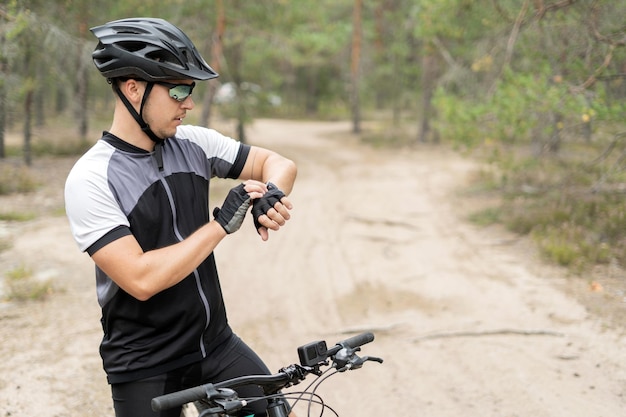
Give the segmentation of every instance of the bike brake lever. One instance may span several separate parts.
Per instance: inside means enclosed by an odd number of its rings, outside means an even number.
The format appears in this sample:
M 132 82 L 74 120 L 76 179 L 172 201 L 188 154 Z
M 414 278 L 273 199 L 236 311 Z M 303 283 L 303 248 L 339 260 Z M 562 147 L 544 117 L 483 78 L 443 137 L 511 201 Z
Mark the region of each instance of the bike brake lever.
M 221 411 L 226 413 L 228 415 L 240 410 L 247 405 L 247 400 L 216 400 L 215 403 L 220 405 Z
M 361 368 L 364 363 L 368 361 L 372 361 L 380 363 L 384 363 L 382 358 L 366 356 L 362 357 L 355 356 L 355 357 L 345 362 L 343 362 L 343 366 L 337 368 L 337 372 L 344 372 L 348 370 L 355 370 Z
M 359 369 L 364 363 L 368 361 L 372 361 L 380 363 L 384 363 L 382 358 L 369 356 L 360 357 L 355 353 L 361 351 L 360 347 L 352 348 L 348 347 L 344 347 L 336 353 L 334 359 L 334 363 L 336 368 L 338 372 L 343 372 L 350 370 Z

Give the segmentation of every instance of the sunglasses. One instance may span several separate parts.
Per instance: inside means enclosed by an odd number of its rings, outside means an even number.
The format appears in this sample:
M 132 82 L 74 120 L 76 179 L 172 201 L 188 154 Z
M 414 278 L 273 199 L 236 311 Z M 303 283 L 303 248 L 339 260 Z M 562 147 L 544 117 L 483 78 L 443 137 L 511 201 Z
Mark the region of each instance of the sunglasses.
M 169 89 L 169 96 L 175 100 L 179 102 L 183 102 L 186 98 L 190 96 L 195 86 L 195 81 L 190 84 L 176 84 L 160 81 L 154 83 L 165 86 Z

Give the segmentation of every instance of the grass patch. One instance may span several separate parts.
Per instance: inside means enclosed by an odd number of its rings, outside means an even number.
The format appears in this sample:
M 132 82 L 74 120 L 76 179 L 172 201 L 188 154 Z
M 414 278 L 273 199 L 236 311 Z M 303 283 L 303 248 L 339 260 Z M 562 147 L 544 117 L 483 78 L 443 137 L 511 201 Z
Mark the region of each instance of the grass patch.
M 23 222 L 32 220 L 37 217 L 34 213 L 26 212 L 13 212 L 1 213 L 0 211 L 0 221 L 10 221 Z
M 535 231 L 532 235 L 537 242 L 540 252 L 545 258 L 562 266 L 577 270 L 583 270 L 588 266 L 594 264 L 607 264 L 612 257 L 611 248 L 606 242 L 599 242 L 595 239 L 592 239 L 585 228 L 574 224 L 562 223 L 545 229 Z
M 413 146 L 418 143 L 416 137 L 417 136 L 413 129 L 406 126 L 402 126 L 400 122 L 398 125 L 385 122 L 378 121 L 369 123 L 362 123 L 362 131 L 359 137 L 361 142 L 375 148 L 400 148 L 409 146 Z
M 65 206 L 61 206 L 63 207 L 59 207 L 53 210 L 52 209 L 51 215 L 55 217 L 62 217 L 66 216 L 66 213 Z
M 52 293 L 52 285 L 50 280 L 39 280 L 34 277 L 30 269 L 22 265 L 5 273 L 5 285 L 6 291 L 5 298 L 10 301 L 34 301 L 43 299 Z
M 389 132 L 385 134 L 380 134 L 367 132 L 361 135 L 361 139 L 362 143 L 378 148 L 384 147 L 395 148 L 399 148 L 414 145 L 416 142 L 414 138 L 407 135 L 403 132 Z
M 527 156 L 520 157 L 521 152 L 511 152 L 495 163 L 500 164 L 491 176 L 487 170 L 473 178 L 472 195 L 497 196 L 499 201 L 496 205 L 471 214 L 470 220 L 479 225 L 501 224 L 517 234 L 530 236 L 536 242 L 539 252 L 549 261 L 568 268 L 578 273 L 589 270 L 595 265 L 613 262 L 626 266 L 626 171 L 615 170 L 611 161 L 601 164 L 588 163 L 589 155 L 597 155 L 600 150 L 590 148 L 576 154 L 543 156 L 539 157 Z
M 47 141 L 39 140 L 31 145 L 31 153 L 34 158 L 45 156 L 56 156 L 60 157 L 81 155 L 90 148 L 94 144 L 87 141 L 69 140 L 64 142 L 54 141 Z M 7 155 L 14 158 L 22 158 L 24 154 L 23 146 L 7 146 L 6 151 Z
M 40 141 L 34 144 L 33 149 L 33 154 L 36 156 L 60 156 L 58 157 L 81 155 L 87 151 L 94 144 L 84 140 L 81 141 L 75 140 L 73 141 L 58 142 L 46 141 Z
M 501 209 L 496 207 L 489 207 L 476 212 L 472 213 L 468 216 L 468 220 L 475 224 L 479 226 L 487 226 L 495 224 L 501 223 Z

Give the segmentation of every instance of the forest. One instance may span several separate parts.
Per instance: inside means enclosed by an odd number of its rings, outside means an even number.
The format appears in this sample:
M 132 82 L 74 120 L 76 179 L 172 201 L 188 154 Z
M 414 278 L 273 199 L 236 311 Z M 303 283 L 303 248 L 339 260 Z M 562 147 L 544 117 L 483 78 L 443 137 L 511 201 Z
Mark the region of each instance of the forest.
M 90 127 L 109 115 L 112 93 L 91 62 L 91 52 L 97 43 L 88 28 L 122 17 L 147 16 L 166 18 L 185 31 L 220 77 L 197 88 L 198 123 L 209 127 L 217 114 L 236 121 L 238 138 L 245 142 L 246 124 L 259 117 L 351 120 L 352 130 L 369 146 L 449 146 L 487 161 L 469 194 L 498 199 L 471 217 L 478 224 L 501 223 L 515 232 L 533 237 L 547 259 L 578 271 L 596 264 L 626 263 L 626 172 L 625 117 L 626 77 L 626 2 L 607 0 L 192 0 L 93 1 L 87 0 L 4 0 L 0 6 L 0 159 L 18 157 L 28 166 L 42 148 L 50 152 L 51 147 L 33 140 L 33 129 L 72 128 L 76 152 L 87 144 Z M 24 141 L 18 150 L 6 145 L 5 133 L 18 130 Z M 1 175 L 0 192 L 15 192 L 10 175 Z

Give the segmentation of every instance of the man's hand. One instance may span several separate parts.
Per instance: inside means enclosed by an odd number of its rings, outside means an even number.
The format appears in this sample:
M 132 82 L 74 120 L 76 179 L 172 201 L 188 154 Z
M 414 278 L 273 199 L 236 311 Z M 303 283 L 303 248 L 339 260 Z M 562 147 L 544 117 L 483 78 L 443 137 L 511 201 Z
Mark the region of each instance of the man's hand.
M 231 189 L 227 195 L 221 208 L 216 207 L 213 212 L 215 219 L 224 229 L 229 234 L 236 232 L 240 227 L 253 199 L 263 196 L 267 189 L 266 185 L 260 182 L 249 180 Z
M 267 192 L 260 198 L 253 200 L 253 204 L 252 213 L 255 226 L 263 241 L 268 240 L 269 236 L 268 229 L 277 230 L 287 222 L 290 218 L 289 210 L 293 208 L 292 204 L 281 190 L 270 182 L 267 185 Z

